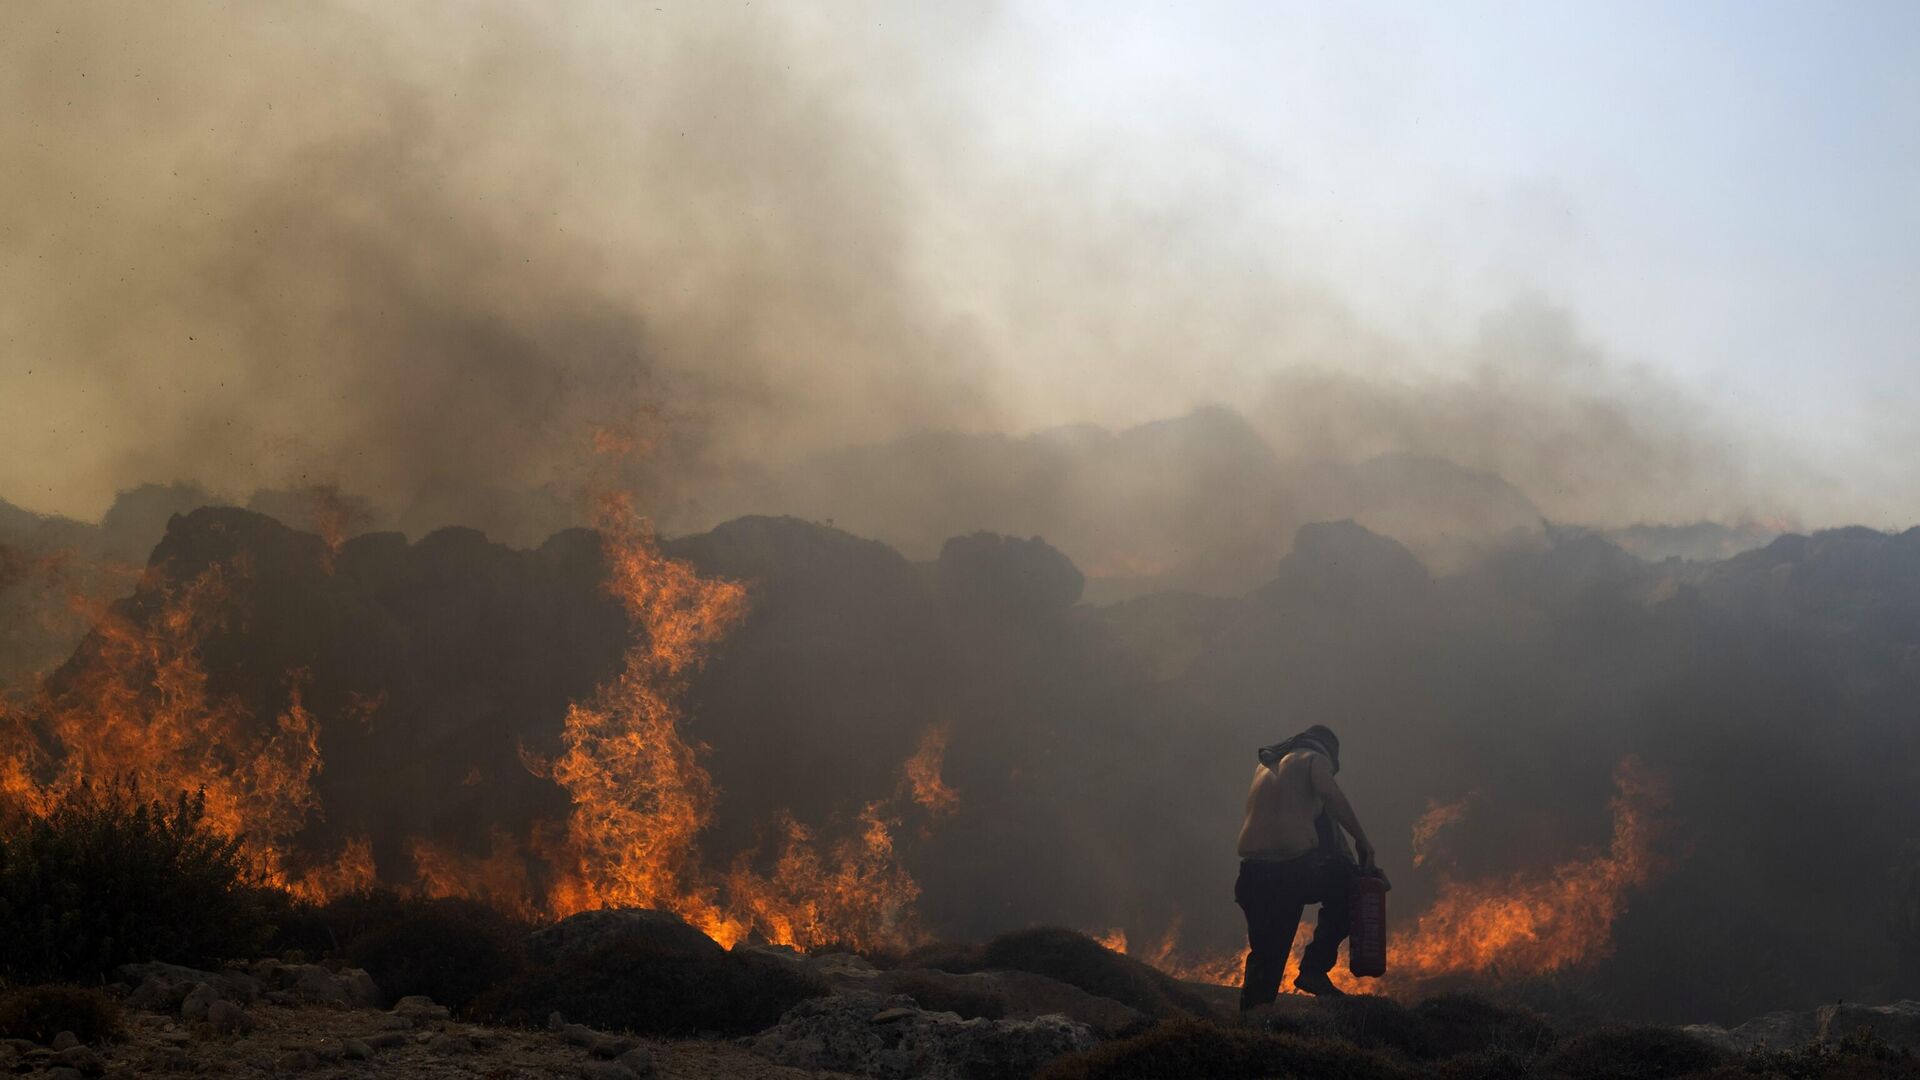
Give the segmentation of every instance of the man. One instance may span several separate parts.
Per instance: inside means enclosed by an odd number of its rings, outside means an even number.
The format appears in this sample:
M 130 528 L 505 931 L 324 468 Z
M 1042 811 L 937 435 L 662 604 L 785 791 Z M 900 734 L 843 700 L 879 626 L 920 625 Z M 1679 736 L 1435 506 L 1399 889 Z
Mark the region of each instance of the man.
M 1342 995 L 1327 976 L 1349 931 L 1348 888 L 1356 868 L 1339 828 L 1352 835 L 1361 867 L 1374 873 L 1374 849 L 1334 777 L 1339 768 L 1339 741 L 1330 729 L 1317 724 L 1298 735 L 1260 751 L 1260 761 L 1249 792 L 1237 849 L 1242 860 L 1234 898 L 1246 916 L 1250 952 L 1246 961 L 1240 1003 L 1243 1010 L 1275 1001 L 1304 907 L 1317 901 L 1321 906 L 1314 936 L 1305 951 L 1293 986 L 1311 995 Z

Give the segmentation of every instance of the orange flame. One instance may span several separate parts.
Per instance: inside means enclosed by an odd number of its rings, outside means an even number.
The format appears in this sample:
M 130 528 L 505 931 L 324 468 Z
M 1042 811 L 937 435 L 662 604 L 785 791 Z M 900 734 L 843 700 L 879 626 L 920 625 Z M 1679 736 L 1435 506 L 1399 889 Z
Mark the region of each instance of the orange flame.
M 206 636 L 229 625 L 232 569 L 216 564 L 177 588 L 144 584 L 129 608 L 104 610 L 74 668 L 72 681 L 56 693 L 41 689 L 31 709 L 6 713 L 9 767 L 0 777 L 0 795 L 16 808 L 37 811 L 82 780 L 128 775 L 152 791 L 204 790 L 210 826 L 243 839 L 242 851 L 252 867 L 272 883 L 286 884 L 283 845 L 318 806 L 311 782 L 319 767 L 318 724 L 301 700 L 306 672 L 288 673 L 288 707 L 269 725 L 261 725 L 237 697 L 214 693 L 198 651 Z M 151 606 L 155 614 L 140 623 L 129 612 Z
M 1653 846 L 1662 828 L 1656 814 L 1670 802 L 1664 783 L 1629 756 L 1614 771 L 1617 795 L 1609 802 L 1614 824 L 1607 852 L 1561 864 L 1545 874 L 1518 874 L 1495 882 L 1445 882 L 1437 899 L 1408 932 L 1389 934 L 1390 973 L 1382 979 L 1362 980 L 1337 967 L 1330 974 L 1337 987 L 1350 993 L 1409 992 L 1431 979 L 1459 974 L 1492 979 L 1542 975 L 1606 958 L 1612 950 L 1612 927 L 1633 891 L 1648 885 L 1660 865 Z M 1178 978 L 1222 985 L 1239 985 L 1247 951 L 1190 956 L 1178 949 L 1179 921 L 1176 917 L 1162 942 L 1142 959 Z M 1417 849 L 1424 834 L 1427 839 L 1465 810 L 1465 798 L 1458 803 L 1429 809 L 1414 830 Z M 1295 938 L 1289 971 L 1297 971 L 1301 954 L 1312 935 L 1304 924 Z M 1099 939 L 1114 951 L 1127 952 L 1126 933 L 1113 929 Z
M 906 762 L 905 771 L 913 799 L 937 820 L 951 816 L 959 807 L 959 794 L 943 780 L 942 771 L 950 731 L 945 723 L 929 727 L 924 734 L 917 750 Z
M 602 504 L 601 525 L 610 566 L 607 588 L 624 603 L 637 634 L 621 672 L 589 701 L 569 708 L 563 734 L 564 753 L 550 765 L 551 775 L 573 798 L 559 880 L 549 901 L 558 916 L 602 906 L 637 906 L 669 909 L 728 945 L 741 931 L 722 915 L 711 888 L 701 881 L 695 840 L 712 818 L 716 792 L 710 777 L 678 730 L 677 692 L 705 655 L 746 612 L 746 591 L 740 584 L 701 579 L 688 564 L 661 556 L 650 531 L 623 497 L 610 497 Z
M 1659 865 L 1652 846 L 1661 829 L 1655 815 L 1670 802 L 1664 783 L 1645 771 L 1636 758 L 1628 757 L 1614 771 L 1618 794 L 1610 801 L 1614 825 L 1607 853 L 1562 864 L 1545 876 L 1518 875 L 1497 883 L 1446 882 L 1434 904 L 1418 920 L 1406 942 L 1393 946 L 1393 963 L 1402 976 L 1416 980 L 1457 973 L 1522 975 L 1544 974 L 1605 957 L 1612 949 L 1611 929 L 1632 891 L 1648 884 Z
M 1429 799 L 1426 810 L 1413 826 L 1412 834 L 1413 866 L 1418 867 L 1423 865 L 1429 856 L 1431 844 L 1439 832 L 1462 821 L 1474 796 L 1471 793 L 1445 805 Z
M 626 607 L 633 639 L 617 675 L 566 712 L 559 755 L 550 762 L 522 745 L 521 763 L 564 788 L 573 804 L 565 821 L 536 823 L 525 838 L 497 833 L 482 856 L 419 836 L 407 840 L 408 866 L 382 874 L 367 836 L 352 838 L 331 858 L 291 852 L 286 843 L 320 811 L 312 782 L 320 767 L 318 723 L 304 705 L 305 671 L 288 673 L 288 707 L 269 723 L 261 723 L 237 696 L 216 693 L 200 654 L 204 641 L 233 621 L 232 583 L 245 569 L 217 565 L 178 587 L 147 582 L 126 608 L 102 609 L 72 681 L 56 694 L 42 689 L 29 711 L 0 705 L 0 811 L 37 811 L 81 779 L 129 774 L 153 790 L 205 790 L 209 825 L 243 840 L 243 852 L 265 880 L 315 903 L 402 874 L 403 887 L 417 894 L 474 898 L 523 915 L 559 917 L 596 906 L 641 906 L 673 911 L 727 946 L 751 936 L 804 948 L 837 941 L 863 947 L 911 943 L 918 887 L 899 861 L 893 836 L 901 823 L 895 800 L 866 804 L 854 835 L 828 842 L 789 817 L 778 821 L 782 841 L 764 873 L 747 852 L 718 874 L 702 859 L 698 839 L 713 817 L 718 790 L 681 730 L 680 697 L 705 657 L 745 615 L 748 593 L 740 583 L 701 578 L 690 565 L 662 555 L 648 526 L 622 497 L 603 499 L 600 525 L 608 567 L 607 590 Z M 939 777 L 947 732 L 933 729 L 907 764 L 896 791 L 898 806 L 919 805 L 935 818 L 952 812 L 958 797 Z M 385 698 L 352 695 L 340 721 L 372 729 Z M 488 778 L 470 771 L 464 783 L 483 786 Z

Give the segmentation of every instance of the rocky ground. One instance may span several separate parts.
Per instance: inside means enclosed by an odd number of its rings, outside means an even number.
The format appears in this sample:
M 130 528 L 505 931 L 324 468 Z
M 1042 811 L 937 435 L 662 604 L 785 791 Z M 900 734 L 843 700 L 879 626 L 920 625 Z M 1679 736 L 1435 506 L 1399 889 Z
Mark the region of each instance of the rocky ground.
M 156 1076 L 279 1076 L 572 1077 L 595 1080 L 728 1077 L 773 1078 L 860 1076 L 892 1080 L 1027 1076 L 1060 1057 L 1147 1030 L 1169 1013 L 1148 1012 L 1043 975 L 1017 970 L 990 970 L 961 974 L 923 968 L 883 970 L 850 953 L 807 957 L 788 950 L 742 946 L 806 969 L 832 992 L 800 1002 L 771 1027 L 744 1038 L 658 1039 L 597 1030 L 552 1013 L 540 1029 L 497 1027 L 455 1019 L 448 1008 L 423 997 L 405 997 L 387 1007 L 375 980 L 359 969 L 267 960 L 213 971 L 155 963 L 121 967 L 108 989 L 124 1010 L 120 1034 L 91 1046 L 65 1032 L 47 1045 L 0 1039 L 0 1071 L 61 1080 Z M 1733 1028 L 1695 1026 L 1679 1030 L 1735 1055 L 1840 1039 L 1867 1028 L 1886 1046 L 1920 1050 L 1920 1001 L 1878 1006 L 1838 1004 L 1805 1013 L 1776 1013 Z M 1273 1012 L 1278 1028 L 1349 1037 L 1338 1025 L 1339 1014 L 1305 997 L 1286 997 Z M 652 913 L 598 913 L 564 927 L 587 941 L 605 934 L 640 931 L 671 936 Z M 1234 1016 L 1232 992 L 1187 984 L 1179 1012 Z
M 454 1020 L 446 1008 L 421 997 L 404 998 L 391 1009 L 378 1008 L 379 991 L 363 971 L 263 961 L 247 968 L 203 971 L 160 964 L 134 965 L 118 971 L 125 1012 L 121 1036 L 90 1047 L 66 1037 L 44 1047 L 22 1040 L 0 1041 L 0 1069 L 58 1080 L 150 1076 L 311 1077 L 388 1076 L 518 1078 L 581 1077 L 587 1080 L 701 1080 L 720 1077 L 801 1078 L 835 1074 L 784 1066 L 731 1041 L 641 1039 L 594 1031 L 555 1017 L 543 1031 L 491 1027 Z

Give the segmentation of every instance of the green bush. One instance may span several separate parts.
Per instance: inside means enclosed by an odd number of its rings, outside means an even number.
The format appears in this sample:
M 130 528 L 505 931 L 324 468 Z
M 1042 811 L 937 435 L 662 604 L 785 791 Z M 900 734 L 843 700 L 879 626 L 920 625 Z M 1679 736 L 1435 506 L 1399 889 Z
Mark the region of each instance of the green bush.
M 456 1009 L 465 1007 L 484 990 L 519 973 L 526 965 L 522 943 L 528 928 L 484 903 L 455 898 L 419 899 L 374 893 L 358 895 L 322 912 L 322 922 L 348 942 L 344 951 L 347 961 L 365 969 L 391 1001 L 408 995 L 424 995 Z
M 1038 1080 L 1164 1080 L 1181 1077 L 1206 1077 L 1218 1080 L 1257 1080 L 1261 1078 L 1294 1076 L 1319 1080 L 1411 1080 L 1417 1073 L 1389 1057 L 1335 1040 L 1258 1032 L 1244 1028 L 1228 1028 L 1185 1017 L 1161 1023 L 1143 1034 L 1103 1044 L 1093 1050 L 1060 1058 L 1038 1073 Z
M 241 859 L 238 840 L 216 834 L 205 825 L 205 794 L 180 795 L 173 801 L 145 800 L 131 781 L 79 786 L 62 796 L 45 816 L 26 817 L 0 838 L 0 971 L 17 981 L 99 978 L 122 963 L 156 960 L 194 965 L 257 953 L 269 935 L 265 891 Z
M 542 1025 L 550 1012 L 559 1010 L 568 1020 L 600 1028 L 679 1037 L 696 1033 L 747 1034 L 769 1027 L 798 1002 L 830 992 L 825 981 L 795 962 L 748 953 L 689 954 L 637 938 L 620 938 L 549 965 L 528 971 L 483 994 L 474 1004 L 472 1014 L 491 1021 L 526 1026 Z
M 1705 1072 L 1725 1062 L 1728 1056 L 1718 1049 L 1677 1029 L 1649 1026 L 1612 1026 L 1570 1036 L 1561 1041 L 1546 1062 L 1552 1070 L 1576 1080 L 1665 1080 Z
M 0 995 L 0 1038 L 25 1039 L 45 1045 L 62 1031 L 71 1032 L 84 1043 L 98 1042 L 115 1034 L 119 1028 L 120 1014 L 118 1005 L 97 989 L 63 985 L 43 985 L 18 989 Z

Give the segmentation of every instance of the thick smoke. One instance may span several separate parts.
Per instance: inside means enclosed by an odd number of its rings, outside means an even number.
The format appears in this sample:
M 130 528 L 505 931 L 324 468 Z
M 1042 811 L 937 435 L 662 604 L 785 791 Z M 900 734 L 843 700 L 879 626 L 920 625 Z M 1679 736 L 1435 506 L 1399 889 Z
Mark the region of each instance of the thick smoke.
M 1254 558 L 1263 573 L 1298 523 L 1326 515 L 1313 469 L 1406 453 L 1504 477 L 1550 519 L 1600 525 L 1741 518 L 1772 510 L 1797 478 L 1751 472 L 1742 438 L 1659 378 L 1617 366 L 1550 307 L 1523 303 L 1464 344 L 1417 347 L 1380 336 L 1312 284 L 1312 260 L 1264 222 L 1253 174 L 1187 175 L 1151 145 L 1026 149 L 1002 116 L 1019 85 L 995 17 L 836 6 L 813 15 L 721 6 L 331 5 L 285 10 L 203 2 L 138 11 L 99 3 L 18 8 L 0 58 L 12 108 L 0 121 L 7 267 L 4 490 L 22 505 L 92 517 L 119 491 L 147 481 L 196 481 L 243 503 L 252 491 L 335 484 L 384 508 L 379 522 L 416 532 L 457 521 L 524 545 L 583 517 L 576 498 L 594 429 L 637 434 L 651 451 L 628 481 L 667 528 L 698 530 L 781 493 L 780 510 L 860 522 L 922 558 L 932 553 L 908 506 L 861 500 L 821 458 L 946 431 L 990 438 L 1085 422 L 1120 430 L 1230 402 L 1272 452 L 1284 503 Z M 980 526 L 1059 531 L 1021 507 L 991 453 L 894 473 L 930 501 L 976 498 Z M 1191 519 L 1182 551 L 1065 548 L 1088 565 L 1194 562 L 1249 543 L 1240 522 L 1203 536 Z M 1156 479 L 1107 476 L 1070 484 L 1071 504 L 1093 519 L 1125 517 Z

